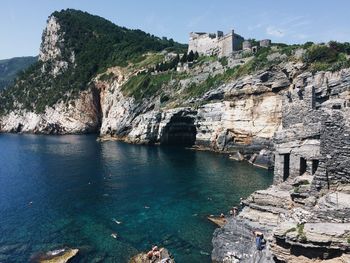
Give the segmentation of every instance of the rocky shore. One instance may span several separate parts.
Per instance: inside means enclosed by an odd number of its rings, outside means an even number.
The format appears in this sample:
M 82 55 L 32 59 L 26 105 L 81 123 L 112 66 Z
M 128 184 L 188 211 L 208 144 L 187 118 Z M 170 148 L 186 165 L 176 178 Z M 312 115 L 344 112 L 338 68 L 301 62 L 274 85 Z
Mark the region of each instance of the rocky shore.
M 315 76 L 310 73 L 305 73 L 298 76 L 285 94 L 282 109 L 282 128 L 275 133 L 273 140 L 275 149 L 274 182 L 273 186 L 265 190 L 256 191 L 244 201 L 245 207 L 236 218 L 230 218 L 224 227 L 216 230 L 214 234 L 212 258 L 213 262 L 253 262 L 258 257 L 261 262 L 350 262 L 350 199 L 349 146 L 350 142 L 349 137 L 350 128 L 349 123 L 349 90 L 350 78 L 349 69 L 336 73 L 321 73 Z M 254 244 L 254 237 L 252 233 L 257 230 L 262 231 L 268 240 L 267 247 L 261 252 L 257 251 Z
M 349 262 L 350 244 L 350 68 L 335 67 L 330 71 L 313 71 L 299 58 L 306 50 L 295 50 L 288 56 L 279 52 L 279 47 L 275 46 L 266 58 L 268 67 L 262 70 L 249 71 L 235 78 L 231 76 L 216 87 L 207 89 L 203 93 L 193 94 L 190 89 L 204 83 L 208 79 L 224 74 L 253 60 L 255 56 L 232 55 L 223 63 L 212 57 L 205 58 L 175 80 L 171 74 L 168 82 L 162 84 L 161 91 L 149 94 L 145 97 L 129 96 L 123 87 L 131 79 L 148 70 L 148 68 L 112 67 L 106 70 L 104 79 L 101 74 L 93 78 L 86 89 L 70 99 L 46 107 L 43 112 L 29 111 L 14 101 L 15 110 L 0 115 L 0 132 L 47 134 L 62 134 L 95 133 L 101 136 L 101 140 L 121 140 L 132 143 L 145 144 L 180 145 L 230 154 L 233 160 L 246 160 L 254 165 L 265 168 L 274 168 L 274 184 L 268 189 L 255 192 L 245 202 L 245 207 L 237 217 L 228 219 L 227 224 L 214 232 L 212 258 L 214 262 L 318 262 Z M 46 73 L 54 78 L 65 71 L 69 63 L 74 66 L 74 51 L 68 61 L 61 61 L 59 56 L 64 50 L 64 33 L 55 19 L 51 17 L 44 33 L 39 59 L 41 63 L 51 62 L 52 70 Z M 263 232 L 268 239 L 267 247 L 258 254 L 255 248 L 252 233 L 255 229 Z M 164 58 L 170 55 L 166 52 L 161 54 Z

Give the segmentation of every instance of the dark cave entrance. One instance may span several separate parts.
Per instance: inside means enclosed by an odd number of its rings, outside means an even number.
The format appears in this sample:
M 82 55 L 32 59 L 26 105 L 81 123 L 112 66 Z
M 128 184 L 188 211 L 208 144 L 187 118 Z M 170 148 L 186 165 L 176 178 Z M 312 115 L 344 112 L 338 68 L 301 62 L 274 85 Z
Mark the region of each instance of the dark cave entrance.
M 160 143 L 164 145 L 183 146 L 190 146 L 194 145 L 196 138 L 196 128 L 194 124 L 194 118 L 187 116 L 182 116 L 174 115 L 169 122 L 163 129 L 161 138 Z
M 319 160 L 312 160 L 312 174 L 313 176 L 316 172 L 319 165 Z
M 302 175 L 306 172 L 307 168 L 307 160 L 305 158 L 301 157 L 300 160 L 300 171 L 299 175 Z
M 283 155 L 284 157 L 283 174 L 283 181 L 286 181 L 289 176 L 290 172 L 290 154 L 285 154 Z

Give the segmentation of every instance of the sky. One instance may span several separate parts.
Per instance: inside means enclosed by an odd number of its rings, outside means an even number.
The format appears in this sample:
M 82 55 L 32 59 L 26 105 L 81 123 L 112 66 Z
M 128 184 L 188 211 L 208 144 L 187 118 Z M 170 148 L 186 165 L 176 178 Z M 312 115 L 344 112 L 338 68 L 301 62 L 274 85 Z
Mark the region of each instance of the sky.
M 333 40 L 344 42 L 350 42 L 350 21 L 349 16 L 350 0 L 251 0 L 247 1 L 241 0 L 136 0 L 38 0 L 0 0 L 0 59 L 38 54 L 40 46 L 42 32 L 45 27 L 47 18 L 53 11 L 69 8 L 79 9 L 105 18 L 118 25 L 141 30 L 161 37 L 165 36 L 182 43 L 187 43 L 189 32 L 195 31 L 206 32 L 215 32 L 219 30 L 226 32 L 232 29 L 237 33 L 246 38 L 264 39 L 268 38 L 275 42 L 281 42 L 290 44 L 310 41 L 317 42 L 326 42 Z

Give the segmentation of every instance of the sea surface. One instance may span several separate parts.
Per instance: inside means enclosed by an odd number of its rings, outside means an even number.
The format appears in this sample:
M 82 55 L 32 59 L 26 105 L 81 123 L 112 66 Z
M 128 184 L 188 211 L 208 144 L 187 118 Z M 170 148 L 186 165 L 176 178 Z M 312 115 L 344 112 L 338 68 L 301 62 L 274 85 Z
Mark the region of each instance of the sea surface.
M 79 256 L 72 262 L 127 262 L 130 257 L 142 251 L 147 250 L 154 244 L 166 247 L 174 256 L 177 262 L 210 262 L 210 255 L 212 248 L 211 239 L 215 226 L 208 222 L 207 215 L 214 214 L 227 213 L 230 207 L 237 205 L 240 197 L 246 197 L 254 191 L 268 187 L 272 182 L 272 173 L 249 165 L 231 160 L 225 155 L 208 152 L 200 152 L 182 148 L 132 145 L 119 142 L 97 142 L 93 135 L 68 136 L 10 135 L 0 133 L 0 262 L 28 262 L 39 253 L 64 247 L 80 248 Z M 117 238 L 110 237 L 112 233 L 117 233 Z

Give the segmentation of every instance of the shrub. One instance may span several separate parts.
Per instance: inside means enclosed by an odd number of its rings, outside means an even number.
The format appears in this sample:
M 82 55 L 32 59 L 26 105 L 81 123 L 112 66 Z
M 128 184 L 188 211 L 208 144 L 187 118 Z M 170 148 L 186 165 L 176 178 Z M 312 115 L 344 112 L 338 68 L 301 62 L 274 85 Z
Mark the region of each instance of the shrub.
M 228 65 L 228 61 L 227 57 L 223 57 L 219 59 L 219 63 L 220 62 L 223 67 L 224 65 L 224 67 Z
M 331 63 L 336 61 L 338 57 L 338 55 L 337 51 L 331 48 L 324 45 L 314 45 L 309 48 L 308 49 L 305 55 L 304 60 L 309 63 L 320 62 Z

